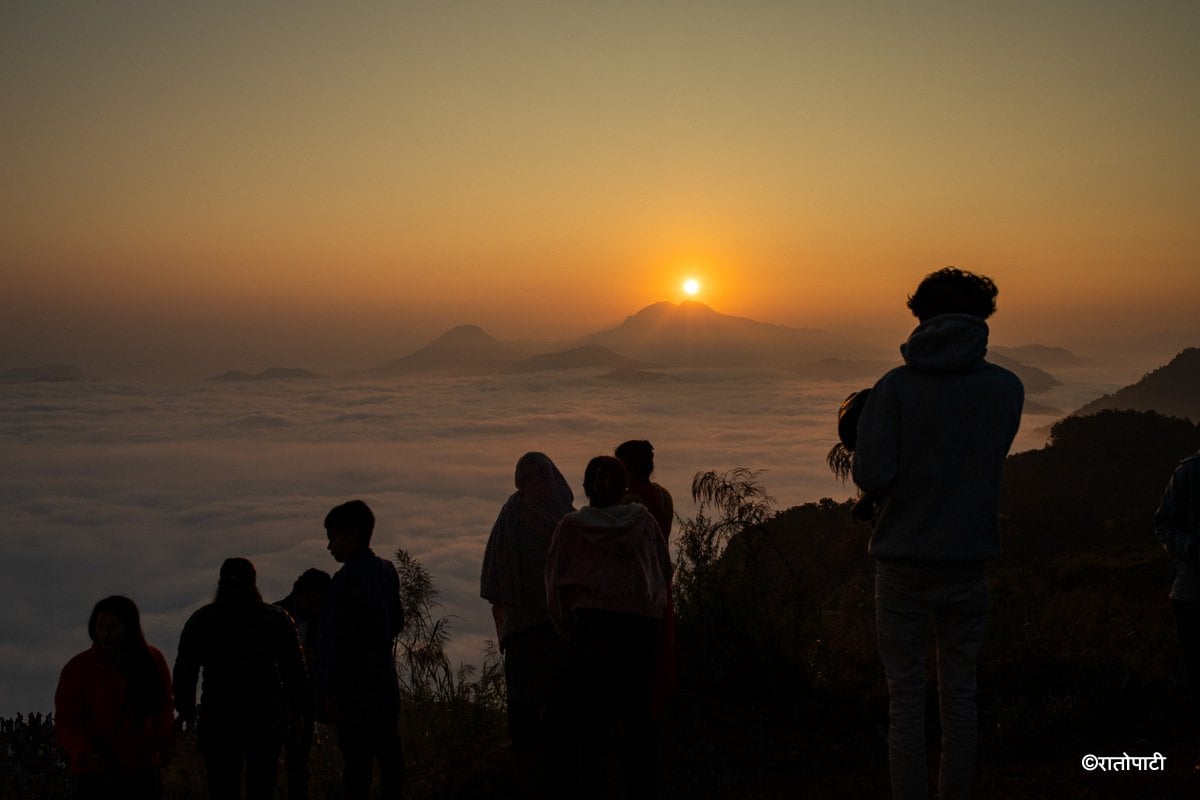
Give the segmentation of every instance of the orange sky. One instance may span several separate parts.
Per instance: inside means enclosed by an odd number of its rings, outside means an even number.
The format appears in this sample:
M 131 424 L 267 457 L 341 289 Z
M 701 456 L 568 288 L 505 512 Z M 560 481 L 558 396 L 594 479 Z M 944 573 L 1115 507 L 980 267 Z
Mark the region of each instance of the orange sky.
M 996 278 L 1006 340 L 1077 335 L 1081 328 L 1192 328 L 1200 295 L 1200 4 L 1078 1 L 1046 4 L 702 2 L 672 5 L 617 2 L 266 4 L 5 4 L 0 10 L 0 80 L 6 112 L 0 131 L 1 366 L 38 357 L 64 361 L 111 332 L 122 343 L 182 326 L 197 335 L 212 327 L 277 338 L 357 337 L 377 343 L 473 321 L 501 336 L 569 336 L 611 324 L 652 301 L 682 299 L 681 281 L 693 273 L 704 285 L 698 298 L 725 312 L 783 324 L 829 326 L 848 320 L 905 331 L 904 297 L 924 273 L 950 263 Z

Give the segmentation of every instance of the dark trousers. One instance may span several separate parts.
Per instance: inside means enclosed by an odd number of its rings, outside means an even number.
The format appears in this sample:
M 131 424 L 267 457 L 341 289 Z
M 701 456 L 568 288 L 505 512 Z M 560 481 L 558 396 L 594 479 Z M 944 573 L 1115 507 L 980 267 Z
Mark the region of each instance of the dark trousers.
M 1176 619 L 1190 692 L 1189 701 L 1193 719 L 1200 719 L 1200 604 L 1182 601 L 1172 601 L 1172 606 Z
M 552 705 L 552 737 L 548 751 L 553 797 L 596 798 L 607 796 L 607 765 L 610 746 L 615 743 L 625 770 L 629 798 L 651 798 L 656 796 L 657 743 L 651 713 L 660 621 L 637 615 L 582 609 L 573 615 L 568 649 L 558 690 Z
M 358 714 L 343 715 L 338 724 L 338 738 L 344 761 L 343 788 L 345 800 L 367 800 L 370 794 L 374 764 L 378 762 L 380 773 L 380 796 L 385 800 L 395 800 L 401 796 L 404 771 L 404 762 L 398 722 L 398 713 L 375 710 L 368 710 Z
M 505 645 L 504 663 L 508 722 L 511 742 L 515 751 L 533 750 L 544 745 L 546 739 L 545 710 L 554 681 L 558 675 L 565 645 L 551 624 L 547 623 L 511 635 Z
M 112 777 L 89 775 L 75 775 L 73 797 L 77 800 L 163 800 L 161 771 L 157 766 L 131 774 Z
M 280 743 L 273 742 L 268 744 L 258 745 L 248 750 L 225 750 L 214 748 L 205 753 L 208 790 L 210 800 L 240 800 L 243 769 L 245 773 L 246 800 L 274 800 Z
M 310 775 L 309 758 L 314 732 L 314 721 L 312 716 L 304 716 L 300 738 L 286 740 L 284 750 L 289 800 L 308 800 Z

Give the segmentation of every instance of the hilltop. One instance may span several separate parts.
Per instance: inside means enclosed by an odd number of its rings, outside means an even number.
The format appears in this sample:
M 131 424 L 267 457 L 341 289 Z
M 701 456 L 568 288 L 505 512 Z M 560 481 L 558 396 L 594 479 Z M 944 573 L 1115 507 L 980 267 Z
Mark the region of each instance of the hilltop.
M 792 328 L 719 313 L 703 304 L 691 301 L 678 304 L 663 302 L 647 306 L 617 326 L 578 339 L 562 349 L 529 355 L 523 348 L 501 342 L 477 325 L 458 325 L 416 351 L 365 372 L 370 375 L 385 376 L 426 374 L 458 376 L 594 368 L 604 368 L 623 376 L 654 367 L 783 367 L 821 359 L 838 359 L 848 366 L 858 359 L 872 359 L 870 371 L 887 357 L 882 349 L 826 331 Z
M 1200 421 L 1200 348 L 1193 347 L 1182 350 L 1167 364 L 1145 375 L 1136 383 L 1091 401 L 1073 413 L 1080 416 L 1092 414 L 1104 409 L 1152 410 L 1163 414 Z
M 827 358 L 860 359 L 887 358 L 882 349 L 825 330 L 792 328 L 719 313 L 703 303 L 687 301 L 678 304 L 659 302 L 644 308 L 617 326 L 585 337 L 585 341 L 600 344 L 620 353 L 653 362 L 678 366 L 782 366 Z

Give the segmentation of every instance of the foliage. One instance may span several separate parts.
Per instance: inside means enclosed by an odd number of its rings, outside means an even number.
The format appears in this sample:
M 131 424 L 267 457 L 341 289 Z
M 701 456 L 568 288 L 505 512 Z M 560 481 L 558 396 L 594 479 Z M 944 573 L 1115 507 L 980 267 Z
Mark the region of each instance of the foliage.
M 469 702 L 490 710 L 502 709 L 504 705 L 503 665 L 494 643 L 487 642 L 478 678 L 474 677 L 477 671 L 473 665 L 463 664 L 453 667 L 445 650 L 451 639 L 451 616 L 437 616 L 440 594 L 426 568 L 403 548 L 398 548 L 394 559 L 401 586 L 401 602 L 405 617 L 405 626 L 396 642 L 398 670 L 402 691 L 412 703 L 434 702 L 448 703 Z
M 692 683 L 747 697 L 773 691 L 796 695 L 806 691 L 812 680 L 798 643 L 816 640 L 817 617 L 805 589 L 801 560 L 784 555 L 766 529 L 774 515 L 773 501 L 758 479 L 760 472 L 740 467 L 726 472 L 699 472 L 693 480 L 692 495 L 698 507 L 694 519 L 681 519 L 674 593 L 678 647 Z M 759 591 L 763 570 L 767 565 L 785 570 L 789 578 L 786 596 L 765 598 Z
M 696 474 L 691 487 L 692 498 L 699 505 L 694 519 L 679 519 L 680 525 L 676 556 L 675 589 L 675 612 L 683 618 L 699 612 L 697 605 L 705 604 L 709 593 L 717 588 L 715 574 L 719 558 L 731 536 L 751 527 L 761 527 L 772 514 L 773 500 L 758 481 L 759 472 L 741 467 L 722 473 L 710 471 Z

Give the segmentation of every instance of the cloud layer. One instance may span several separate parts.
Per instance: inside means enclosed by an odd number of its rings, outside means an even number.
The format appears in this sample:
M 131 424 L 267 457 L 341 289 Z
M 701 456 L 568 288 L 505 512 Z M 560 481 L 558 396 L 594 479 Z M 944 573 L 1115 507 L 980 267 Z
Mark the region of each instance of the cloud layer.
M 58 672 L 69 657 L 88 646 L 85 622 L 95 600 L 112 593 L 128 594 L 140 604 L 148 640 L 173 660 L 179 631 L 188 615 L 212 596 L 221 560 L 237 554 L 255 562 L 265 599 L 284 597 L 296 575 L 312 565 L 334 572 L 321 523 L 329 507 L 356 496 L 370 503 L 379 518 L 374 549 L 384 555 L 404 546 L 424 564 L 440 589 L 445 613 L 454 616 L 452 658 L 477 662 L 483 640 L 494 635 L 486 605 L 477 595 L 483 546 L 500 506 L 511 491 L 514 462 L 527 450 L 541 450 L 557 462 L 582 504 L 581 476 L 587 460 L 630 438 L 649 438 L 657 446 L 657 478 L 675 494 L 679 513 L 689 515 L 688 489 L 694 472 L 743 466 L 765 470 L 762 480 L 782 508 L 824 496 L 845 497 L 853 493 L 828 474 L 823 457 L 834 440 L 834 410 L 853 385 L 808 385 L 769 374 L 689 373 L 686 381 L 646 388 L 614 384 L 578 371 L 465 380 L 130 384 L 99 381 L 9 385 L 0 404 L 0 503 L 8 528 L 0 537 L 0 581 L 7 599 L 0 607 L 0 715 L 51 709 Z

